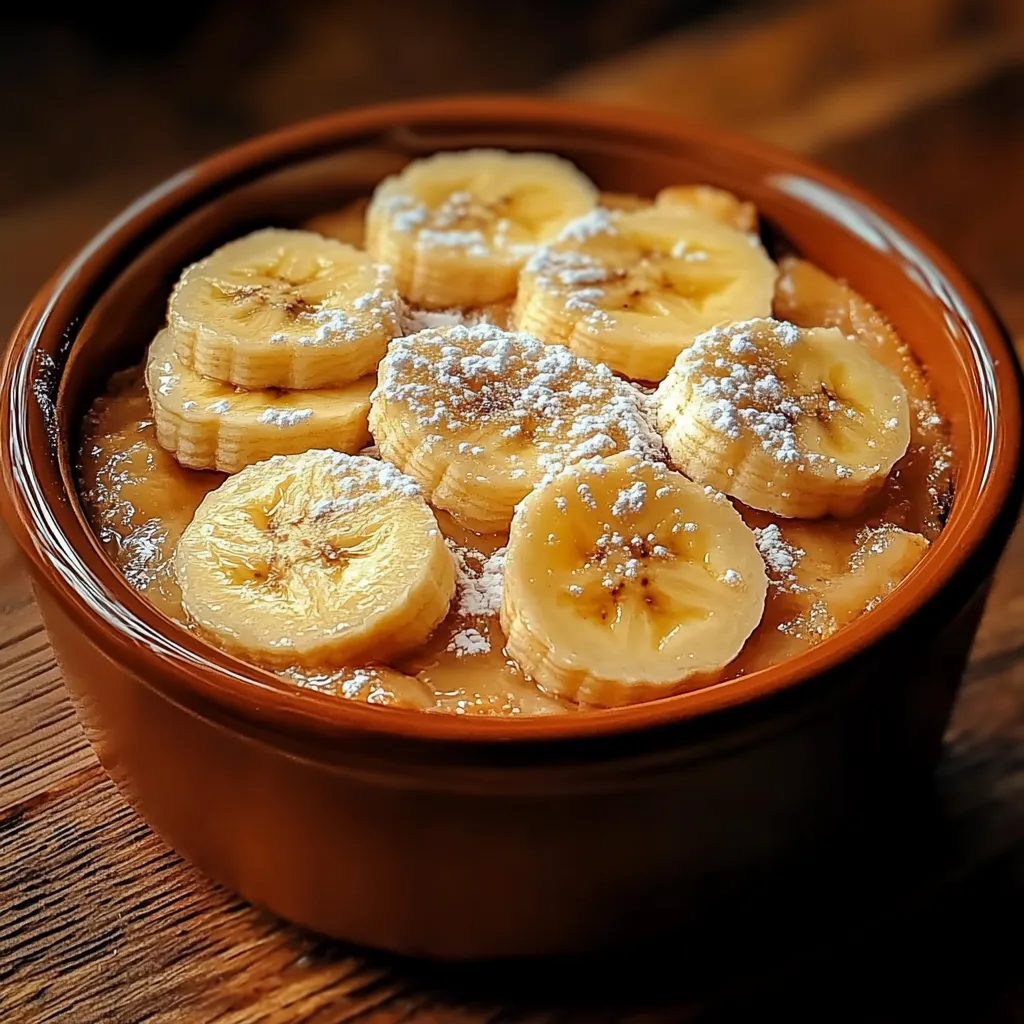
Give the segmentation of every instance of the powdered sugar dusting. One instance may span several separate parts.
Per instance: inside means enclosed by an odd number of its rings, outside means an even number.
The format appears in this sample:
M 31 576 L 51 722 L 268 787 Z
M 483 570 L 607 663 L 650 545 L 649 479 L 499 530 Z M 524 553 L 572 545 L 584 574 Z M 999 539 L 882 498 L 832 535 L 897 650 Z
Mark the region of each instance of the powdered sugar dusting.
M 644 595 L 651 584 L 651 574 L 658 565 L 688 551 L 695 540 L 685 535 L 697 532 L 697 524 L 684 519 L 678 501 L 671 501 L 677 486 L 672 481 L 676 475 L 665 464 L 656 462 L 637 462 L 626 465 L 626 473 L 633 479 L 627 484 L 610 492 L 607 485 L 601 484 L 602 501 L 596 500 L 594 493 L 598 488 L 597 478 L 607 475 L 611 468 L 608 462 L 587 463 L 570 466 L 552 485 L 558 491 L 552 500 L 570 503 L 573 489 L 582 503 L 599 516 L 600 525 L 592 548 L 570 576 L 564 590 L 574 598 L 585 597 L 589 588 L 599 587 L 615 598 L 634 582 Z M 736 570 L 725 570 L 716 580 L 731 586 L 740 586 L 744 580 Z M 653 514 L 646 509 L 650 501 L 666 502 Z M 647 528 L 638 525 L 647 522 Z
M 451 612 L 459 619 L 495 618 L 501 606 L 506 548 L 501 548 L 486 556 L 475 548 L 461 546 L 449 539 L 447 543 L 452 555 L 456 571 L 456 593 Z M 489 653 L 491 649 L 487 635 L 474 625 L 464 625 L 450 639 L 446 649 L 459 657 Z
M 597 326 L 607 321 L 607 315 L 600 307 L 606 296 L 606 286 L 621 277 L 614 268 L 594 253 L 581 251 L 577 248 L 602 236 L 611 237 L 618 234 L 617 223 L 620 213 L 599 207 L 565 226 L 554 240 L 538 248 L 525 265 L 524 272 L 533 277 L 533 285 L 541 291 L 562 297 L 567 311 L 578 314 L 584 322 Z
M 313 409 L 307 408 L 290 410 L 286 409 L 277 409 L 269 407 L 258 416 L 258 422 L 282 428 L 288 428 L 305 422 L 313 416 Z
M 795 584 L 795 569 L 800 558 L 805 555 L 805 551 L 786 541 L 779 526 L 774 522 L 762 528 L 754 528 L 754 533 L 756 545 L 769 571 L 772 584 Z
M 540 291 L 562 296 L 567 311 L 579 314 L 584 321 L 596 325 L 604 322 L 607 315 L 600 307 L 606 296 L 605 286 L 615 279 L 611 269 L 593 255 L 572 249 L 559 249 L 554 244 L 540 247 L 525 265 L 525 273 L 534 275 L 534 284 Z
M 595 209 L 571 222 L 565 226 L 557 236 L 557 241 L 583 243 L 600 235 L 614 235 L 618 233 L 613 212 L 604 207 L 596 207 Z
M 453 249 L 468 257 L 518 266 L 535 248 L 534 227 L 528 231 L 517 218 L 514 198 L 519 191 L 535 188 L 543 178 L 553 173 L 576 179 L 577 195 L 567 188 L 563 195 L 569 217 L 593 206 L 598 196 L 592 185 L 566 161 L 550 154 L 534 153 L 513 154 L 493 149 L 477 149 L 451 153 L 444 152 L 413 162 L 401 174 L 387 178 L 378 187 L 371 202 L 370 218 L 385 218 L 391 230 L 410 236 L 417 249 Z M 547 234 L 565 220 L 556 217 Z M 425 194 L 432 196 L 428 202 L 419 197 Z M 503 186 L 495 187 L 500 177 Z
M 629 487 L 620 490 L 611 510 L 613 517 L 622 518 L 630 512 L 637 513 L 643 509 L 646 500 L 647 486 L 645 482 L 639 480 L 633 482 Z
M 195 330 L 190 297 L 196 289 L 215 292 L 219 299 L 235 307 L 240 316 L 273 314 L 278 329 L 248 340 L 307 346 L 344 346 L 362 344 L 368 339 L 389 338 L 400 332 L 400 300 L 390 267 L 375 263 L 343 243 L 304 232 L 267 229 L 236 240 L 186 269 L 170 298 L 169 319 L 190 331 Z M 303 246 L 297 271 L 293 259 L 293 246 Z M 238 272 L 238 259 L 258 273 Z M 310 239 L 315 239 L 312 251 L 308 249 Z
M 555 238 L 539 247 L 526 263 L 519 293 L 528 317 L 537 292 L 549 303 L 560 303 L 563 317 L 574 319 L 587 331 L 602 331 L 614 325 L 618 311 L 631 311 L 643 295 L 661 292 L 666 274 L 684 277 L 691 276 L 699 294 L 715 253 L 695 238 L 658 239 L 658 232 L 648 230 L 648 209 L 628 211 L 599 208 L 567 224 Z M 679 232 L 687 232 L 687 226 L 700 223 L 679 217 Z M 703 303 L 697 302 L 696 308 L 702 311 Z
M 409 308 L 406 312 L 404 322 L 407 333 L 413 334 L 426 329 L 465 325 L 469 322 L 462 310 L 456 308 L 445 310 L 426 310 Z
M 357 698 L 364 689 L 373 685 L 377 678 L 377 673 L 362 669 L 356 669 L 351 673 L 351 677 L 343 682 L 341 687 L 343 696 L 352 699 Z
M 503 223 L 492 215 L 487 206 L 468 191 L 460 190 L 451 193 L 433 208 L 410 194 L 400 191 L 378 197 L 377 206 L 389 219 L 394 230 L 406 234 L 415 234 L 418 245 L 426 247 L 444 247 L 460 249 L 470 256 L 486 258 L 492 251 L 489 233 L 507 234 L 508 222 Z
M 468 309 L 454 308 L 439 310 L 428 310 L 411 307 L 406 308 L 403 320 L 406 334 L 414 334 L 422 330 L 458 326 L 471 326 L 479 324 L 493 324 L 500 327 L 507 323 L 509 308 L 507 304 L 496 303 L 489 306 Z
M 309 473 L 315 477 L 310 489 L 323 495 L 310 505 L 309 514 L 314 519 L 345 515 L 366 504 L 379 502 L 382 494 L 396 495 L 411 498 L 420 496 L 420 488 L 413 480 L 389 463 L 362 456 L 354 456 L 327 449 L 314 449 L 298 455 L 275 455 L 266 462 L 270 464 L 284 464 L 293 471 Z
M 487 324 L 427 330 L 393 341 L 379 371 L 379 384 L 372 401 L 397 405 L 420 431 L 433 431 L 456 442 L 456 452 L 462 455 L 505 452 L 527 482 L 539 482 L 568 465 L 628 450 L 642 458 L 660 457 L 661 441 L 645 413 L 645 397 L 602 365 L 593 365 L 560 346 L 546 346 L 530 335 L 507 332 Z M 472 449 L 460 450 L 459 436 L 472 435 Z M 497 429 L 481 438 L 480 425 L 485 423 Z M 535 456 L 522 465 L 524 449 Z
M 485 654 L 490 652 L 490 641 L 474 627 L 467 627 L 453 635 L 446 649 L 450 652 L 454 652 L 457 657 L 479 654 Z
M 454 610 L 458 616 L 495 616 L 501 607 L 506 548 L 500 548 L 487 557 L 473 548 L 462 547 L 449 540 L 448 545 L 452 553 L 456 569 L 456 596 Z
M 375 285 L 354 299 L 342 301 L 331 295 L 314 308 L 295 314 L 292 328 L 270 334 L 268 340 L 274 344 L 296 344 L 303 347 L 351 345 L 359 344 L 374 336 L 384 335 L 389 338 L 401 331 L 401 312 L 399 299 L 389 268 L 379 264 L 374 268 Z
M 799 327 L 766 317 L 717 326 L 699 336 L 681 354 L 655 397 L 656 404 L 670 402 L 692 407 L 692 417 L 731 441 L 753 435 L 760 447 L 779 463 L 799 467 L 820 463 L 819 470 L 829 465 L 838 479 L 853 476 L 853 470 L 817 453 L 801 449 L 797 428 L 804 417 L 816 417 L 824 421 L 840 412 L 843 405 L 823 386 L 812 393 L 791 397 L 779 376 L 802 336 Z
M 598 480 L 612 469 L 608 462 L 572 465 L 552 484 L 560 493 L 553 497 L 571 502 L 572 489 L 581 502 L 597 514 L 601 523 L 591 549 L 578 567 L 572 570 L 564 586 L 565 592 L 573 598 L 585 598 L 597 588 L 614 598 L 636 585 L 638 594 L 647 595 L 652 573 L 658 565 L 688 551 L 694 542 L 685 535 L 696 531 L 696 524 L 683 519 L 681 510 L 671 497 L 676 493 L 675 474 L 664 463 L 638 462 L 627 465 L 626 471 L 632 479 L 622 487 L 610 489 Z M 738 572 L 729 568 L 715 579 L 734 588 L 743 582 Z M 646 506 L 652 501 L 665 502 L 651 518 Z M 594 492 L 600 489 L 602 501 L 595 500 Z M 647 521 L 647 528 L 638 525 Z

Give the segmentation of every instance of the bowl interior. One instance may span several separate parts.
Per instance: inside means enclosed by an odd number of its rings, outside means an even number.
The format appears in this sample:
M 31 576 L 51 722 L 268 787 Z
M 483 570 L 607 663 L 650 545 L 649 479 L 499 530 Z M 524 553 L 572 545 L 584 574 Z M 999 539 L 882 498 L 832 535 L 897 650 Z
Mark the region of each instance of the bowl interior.
M 857 190 L 788 155 L 690 126 L 673 125 L 641 115 L 535 101 L 483 100 L 413 104 L 331 118 L 238 148 L 171 181 L 133 206 L 71 263 L 25 317 L 7 366 L 10 393 L 5 412 L 7 472 L 20 516 L 50 572 L 80 607 L 125 646 L 141 644 L 162 659 L 170 674 L 189 674 L 239 701 L 255 687 L 283 709 L 290 703 L 315 719 L 351 718 L 372 728 L 396 728 L 448 738 L 501 736 L 540 737 L 644 725 L 740 703 L 810 678 L 892 629 L 945 583 L 979 543 L 1006 498 L 1018 456 L 1019 412 L 1013 359 L 986 307 L 948 261 L 918 234 Z M 955 502 L 946 529 L 917 568 L 879 608 L 791 663 L 637 707 L 532 721 L 444 721 L 442 716 L 359 708 L 325 695 L 306 693 L 216 651 L 155 611 L 129 588 L 103 553 L 85 523 L 74 488 L 73 461 L 82 415 L 111 373 L 138 360 L 163 319 L 167 296 L 182 267 L 229 239 L 266 225 L 289 226 L 369 192 L 378 181 L 416 157 L 440 149 L 476 146 L 545 150 L 571 159 L 603 189 L 651 195 L 666 185 L 687 182 L 715 183 L 755 202 L 768 225 L 770 245 L 790 247 L 830 273 L 843 277 L 886 313 L 926 368 L 941 409 L 950 420 L 957 461 Z

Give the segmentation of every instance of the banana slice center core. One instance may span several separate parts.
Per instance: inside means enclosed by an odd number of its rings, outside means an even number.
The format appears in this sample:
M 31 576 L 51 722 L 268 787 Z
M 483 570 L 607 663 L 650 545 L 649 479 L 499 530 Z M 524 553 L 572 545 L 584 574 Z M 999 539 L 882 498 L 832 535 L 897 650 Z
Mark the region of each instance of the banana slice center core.
M 620 274 L 625 293 L 616 304 L 619 310 L 650 315 L 671 316 L 679 304 L 679 300 L 700 310 L 717 294 L 735 283 L 737 276 L 717 269 L 708 262 L 709 256 L 707 249 L 695 247 L 682 250 L 644 250 L 633 266 Z
M 648 535 L 623 536 L 607 523 L 589 550 L 578 548 L 568 568 L 570 582 L 563 587 L 565 599 L 612 629 L 626 625 L 633 629 L 637 621 L 647 622 L 654 645 L 661 647 L 682 625 L 708 619 L 713 605 L 706 599 L 715 592 L 715 580 L 703 566 L 690 561 L 692 555 L 682 546 L 670 542 L 670 524 L 660 522 Z M 668 576 L 673 581 L 671 586 L 665 586 Z M 669 543 L 659 543 L 659 536 Z
M 295 272 L 289 273 L 288 268 L 271 266 L 264 268 L 243 271 L 230 276 L 225 275 L 211 278 L 209 284 L 212 291 L 232 304 L 232 312 L 236 319 L 244 320 L 269 309 L 279 312 L 292 321 L 297 322 L 314 316 L 323 297 L 313 294 L 315 285 L 328 268 L 322 267 L 301 273 Z
M 568 296 L 570 309 L 596 309 L 668 318 L 681 313 L 703 313 L 706 307 L 740 280 L 743 267 L 735 260 L 735 245 L 748 246 L 746 237 L 721 239 L 707 232 L 726 228 L 704 229 L 685 220 L 674 225 L 674 231 L 658 230 L 642 221 L 648 211 L 635 216 L 599 209 L 569 225 L 555 241 L 539 250 L 526 269 L 536 273 L 539 286 L 546 290 Z
M 377 550 L 388 528 L 384 522 L 367 523 L 363 516 L 357 532 L 347 528 L 345 519 L 326 507 L 295 507 L 287 499 L 287 492 L 295 480 L 291 476 L 278 484 L 270 501 L 249 502 L 239 510 L 249 518 L 261 541 L 260 551 L 233 549 L 231 542 L 212 531 L 208 537 L 208 546 L 212 562 L 232 585 L 257 587 L 269 593 L 288 594 L 297 580 L 300 584 L 327 571 L 338 580 L 359 559 L 371 557 Z
M 456 189 L 431 212 L 430 227 L 441 230 L 476 230 L 489 234 L 493 232 L 499 236 L 507 232 L 511 223 L 509 217 L 514 201 L 510 194 L 500 194 L 490 200 L 465 189 Z

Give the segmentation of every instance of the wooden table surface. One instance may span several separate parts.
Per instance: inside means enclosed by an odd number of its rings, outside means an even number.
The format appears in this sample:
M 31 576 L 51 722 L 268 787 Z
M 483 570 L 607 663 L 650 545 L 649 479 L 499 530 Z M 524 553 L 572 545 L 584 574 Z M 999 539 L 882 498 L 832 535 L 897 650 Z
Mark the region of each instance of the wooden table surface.
M 329 943 L 272 919 L 211 884 L 178 858 L 130 810 L 100 768 L 75 720 L 25 578 L 8 536 L 0 534 L 0 1016 L 3 1022 L 207 1022 L 219 1024 L 339 1024 L 344 1021 L 658 1021 L 740 1019 L 784 1013 L 790 1020 L 1024 1022 L 1024 531 L 1019 529 L 1002 564 L 947 741 L 935 807 L 920 858 L 852 912 L 823 913 L 786 942 L 772 943 L 724 975 L 707 965 L 687 971 L 690 951 L 667 948 L 613 963 L 436 970 Z M 798 149 L 867 186 L 925 228 L 986 288 L 1017 340 L 1024 335 L 1024 6 L 1011 2 L 841 0 L 823 5 L 788 5 L 677 36 L 554 84 L 554 91 L 703 117 Z M 5 330 L 32 285 L 128 198 L 128 180 L 81 188 L 0 219 L 0 312 Z

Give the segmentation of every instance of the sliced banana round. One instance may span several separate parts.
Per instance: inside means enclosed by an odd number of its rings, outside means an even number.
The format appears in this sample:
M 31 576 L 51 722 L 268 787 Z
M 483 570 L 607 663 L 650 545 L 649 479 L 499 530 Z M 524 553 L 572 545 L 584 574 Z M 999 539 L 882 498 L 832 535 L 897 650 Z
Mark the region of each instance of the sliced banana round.
M 400 303 L 391 271 L 350 245 L 307 231 L 265 229 L 229 243 L 185 270 L 172 293 L 168 308 L 168 325 L 175 337 L 177 357 L 199 374 L 247 388 L 311 389 L 343 385 L 373 372 L 391 338 L 401 333 Z
M 747 233 L 755 233 L 758 229 L 757 210 L 753 203 L 741 200 L 731 192 L 708 185 L 670 186 L 659 192 L 655 199 L 655 205 L 661 209 L 695 212 L 706 215 L 721 223 Z
M 204 377 L 182 363 L 175 353 L 175 337 L 165 329 L 152 341 L 147 358 L 146 380 L 158 442 L 185 467 L 234 473 L 248 465 L 278 455 L 289 455 L 324 446 L 348 453 L 356 453 L 370 442 L 368 423 L 370 396 L 377 382 L 373 373 L 344 387 L 303 391 L 245 390 Z
M 648 455 L 662 448 L 644 413 L 646 398 L 603 366 L 592 365 L 560 346 L 546 346 L 531 336 L 507 332 L 488 324 L 425 330 L 392 342 L 378 372 L 379 386 L 371 397 L 370 428 L 382 456 L 399 467 L 421 484 L 430 502 L 476 532 L 487 533 L 506 529 L 516 506 L 543 477 L 581 459 L 629 450 Z
M 528 261 L 521 275 L 513 317 L 517 329 L 534 334 L 546 342 L 565 344 L 576 353 L 636 380 L 659 381 L 664 378 L 679 352 L 700 333 L 720 322 L 769 315 L 777 270 L 757 238 L 693 212 L 653 207 L 634 211 L 597 210 L 563 229 L 556 240 L 540 248 Z
M 926 554 L 929 544 L 925 537 L 888 524 L 858 529 L 852 522 L 839 520 L 783 520 L 780 524 L 763 514 L 750 515 L 746 517 L 765 524 L 753 530 L 768 572 L 769 590 L 764 619 L 733 667 L 734 673 L 756 671 L 800 655 L 882 603 Z
M 847 571 L 826 582 L 824 588 L 824 599 L 837 629 L 878 606 L 921 560 L 929 547 L 929 542 L 921 535 L 891 526 L 884 525 L 864 530 L 858 538 L 858 545 L 849 559 Z
M 387 463 L 328 450 L 313 450 L 298 455 L 280 456 L 250 466 L 228 479 L 205 498 L 177 544 L 173 564 L 185 611 L 196 625 L 231 653 L 265 666 L 329 668 L 391 659 L 423 643 L 446 615 L 455 589 L 455 566 L 434 517 L 413 482 Z
M 899 377 L 907 391 L 910 411 L 910 440 L 908 450 L 885 484 L 885 499 L 897 502 L 910 513 L 901 523 L 933 539 L 942 531 L 951 505 L 955 462 L 949 436 L 949 424 L 935 403 L 931 387 L 916 357 L 880 311 L 844 282 L 805 261 L 788 256 L 781 261 L 775 299 L 775 318 L 788 320 L 802 327 L 835 327 L 864 347 L 869 354 Z
M 897 377 L 835 328 L 804 329 L 768 318 L 731 324 L 706 332 L 682 353 L 655 395 L 658 424 L 675 465 L 693 479 L 729 494 L 752 507 L 795 518 L 850 515 L 883 484 L 891 468 L 907 451 L 910 433 L 908 394 Z
M 564 224 L 593 208 L 598 196 L 594 185 L 568 161 L 550 154 L 509 152 L 493 149 L 474 150 L 441 153 L 410 163 L 400 174 L 387 177 L 375 190 L 367 215 L 367 248 L 375 258 L 393 267 L 400 292 L 410 303 L 427 308 L 477 307 L 514 296 L 519 269 L 538 244 L 554 236 Z
M 661 464 L 619 455 L 570 468 L 525 498 L 513 519 L 506 557 L 501 618 L 509 653 L 543 690 L 580 702 L 605 706 L 623 705 L 667 695 L 714 677 L 735 658 L 763 615 L 767 585 L 765 568 L 751 531 L 726 499 L 708 495 L 703 488 Z

